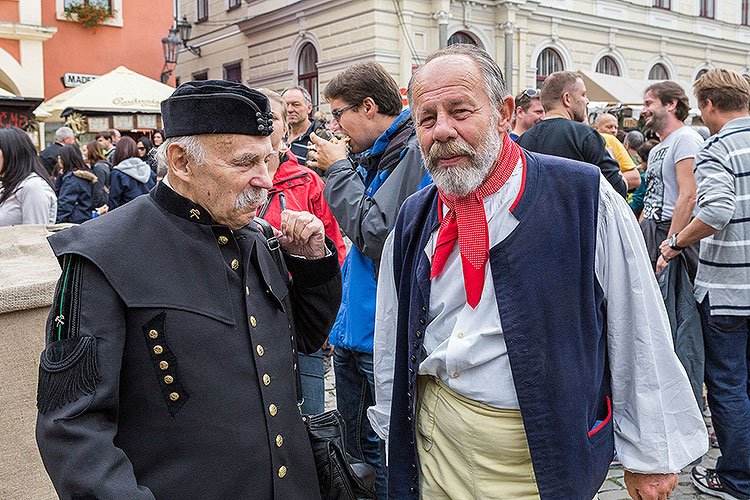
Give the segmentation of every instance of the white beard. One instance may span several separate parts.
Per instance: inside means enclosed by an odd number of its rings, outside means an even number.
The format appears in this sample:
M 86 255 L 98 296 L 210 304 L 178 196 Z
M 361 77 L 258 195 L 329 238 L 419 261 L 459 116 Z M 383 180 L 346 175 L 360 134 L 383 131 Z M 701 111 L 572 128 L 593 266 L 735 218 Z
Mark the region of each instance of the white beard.
M 493 123 L 481 147 L 477 150 L 468 145 L 454 140 L 448 143 L 434 143 L 429 152 L 423 151 L 427 170 L 431 175 L 435 184 L 442 192 L 459 198 L 467 195 L 475 191 L 483 184 L 490 174 L 502 148 L 502 138 L 493 120 Z M 468 157 L 469 161 L 467 165 L 447 167 L 440 167 L 438 161 L 439 156 L 447 152 L 458 153 L 465 153 Z

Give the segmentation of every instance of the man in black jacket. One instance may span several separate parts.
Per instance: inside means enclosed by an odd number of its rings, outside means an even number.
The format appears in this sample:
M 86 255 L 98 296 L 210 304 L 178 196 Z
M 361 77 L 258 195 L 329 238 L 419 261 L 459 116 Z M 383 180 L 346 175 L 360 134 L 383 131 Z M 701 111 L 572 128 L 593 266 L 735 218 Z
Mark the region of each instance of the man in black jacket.
M 534 152 L 558 156 L 589 163 L 598 166 L 607 180 L 623 198 L 627 195 L 627 186 L 620 173 L 619 163 L 606 151 L 604 140 L 596 130 L 583 123 L 587 116 L 587 105 L 589 101 L 586 95 L 586 87 L 580 76 L 576 72 L 563 71 L 551 74 L 545 79 L 541 91 L 541 101 L 546 113 L 545 119 L 537 123 L 529 130 L 520 136 L 517 142 L 520 146 Z
M 59 127 L 55 133 L 55 142 L 40 152 L 40 157 L 44 166 L 48 173 L 52 176 L 58 161 L 58 156 L 61 149 L 66 145 L 75 143 L 74 133 L 70 127 Z
M 321 346 L 334 320 L 341 294 L 341 280 L 335 246 L 324 235 L 323 223 L 309 213 L 284 211 L 277 235 L 289 273 L 281 272 L 269 250 L 272 246 L 251 222 L 270 185 L 266 162 L 272 151 L 269 136 L 272 121 L 267 97 L 242 85 L 218 80 L 184 83 L 162 106 L 166 138 L 157 155 L 169 174 L 150 192 L 114 212 L 51 237 L 49 242 L 64 268 L 46 330 L 47 346 L 41 357 L 38 403 L 37 441 L 44 464 L 62 500 L 320 499 L 316 471 L 306 429 L 296 404 L 296 349 L 311 353 Z

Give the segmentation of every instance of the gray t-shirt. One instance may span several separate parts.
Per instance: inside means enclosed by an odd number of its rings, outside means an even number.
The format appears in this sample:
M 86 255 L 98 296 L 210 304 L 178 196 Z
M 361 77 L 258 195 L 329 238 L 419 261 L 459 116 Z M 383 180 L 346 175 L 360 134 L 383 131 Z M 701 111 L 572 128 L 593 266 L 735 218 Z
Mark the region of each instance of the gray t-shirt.
M 685 159 L 694 158 L 702 144 L 703 140 L 699 134 L 688 126 L 683 126 L 673 132 L 662 142 L 649 152 L 648 167 L 645 174 L 646 188 L 643 213 L 644 218 L 653 220 L 658 222 L 671 220 L 679 193 L 676 177 L 676 163 Z

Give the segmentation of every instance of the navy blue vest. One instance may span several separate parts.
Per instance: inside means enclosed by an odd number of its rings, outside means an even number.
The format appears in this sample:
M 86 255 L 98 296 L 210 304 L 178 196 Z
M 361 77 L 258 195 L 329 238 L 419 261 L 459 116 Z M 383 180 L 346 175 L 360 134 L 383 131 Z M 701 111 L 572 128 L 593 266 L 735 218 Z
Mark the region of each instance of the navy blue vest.
M 593 165 L 524 151 L 524 180 L 520 195 L 510 210 L 520 223 L 506 239 L 490 249 L 489 258 L 499 311 L 516 389 L 541 499 L 591 500 L 605 479 L 613 453 L 613 443 L 604 295 L 595 275 L 595 259 L 600 173 Z M 418 462 L 415 440 L 414 412 L 416 401 L 416 374 L 425 330 L 430 291 L 430 263 L 423 250 L 432 231 L 438 226 L 437 190 L 433 185 L 408 198 L 400 212 L 394 234 L 394 274 L 398 297 L 397 337 L 389 443 L 389 500 L 418 499 Z

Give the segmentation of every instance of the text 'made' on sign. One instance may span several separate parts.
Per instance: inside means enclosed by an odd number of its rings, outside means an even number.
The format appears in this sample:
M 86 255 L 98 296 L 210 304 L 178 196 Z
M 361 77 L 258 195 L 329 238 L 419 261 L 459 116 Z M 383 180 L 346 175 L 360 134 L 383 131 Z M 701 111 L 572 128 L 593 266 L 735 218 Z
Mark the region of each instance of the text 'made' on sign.
M 68 88 L 72 87 L 76 87 L 86 83 L 89 81 L 97 78 L 102 75 L 96 75 L 76 73 L 65 73 L 61 79 L 64 87 Z

